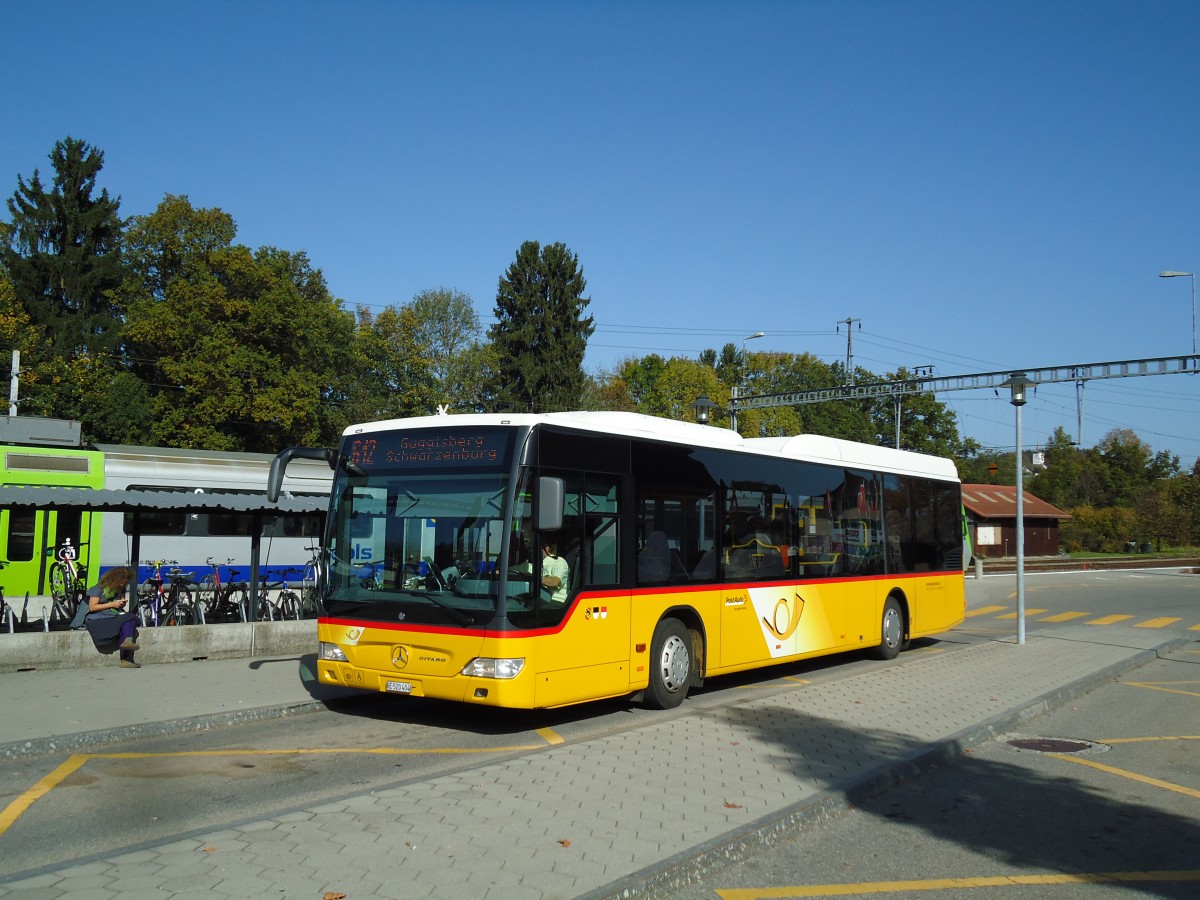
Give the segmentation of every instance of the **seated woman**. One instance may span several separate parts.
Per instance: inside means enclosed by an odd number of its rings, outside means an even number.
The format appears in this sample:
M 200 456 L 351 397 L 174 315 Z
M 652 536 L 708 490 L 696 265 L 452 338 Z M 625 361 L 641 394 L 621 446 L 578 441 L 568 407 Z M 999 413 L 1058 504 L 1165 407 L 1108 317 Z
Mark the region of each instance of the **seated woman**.
M 138 634 L 135 614 L 126 610 L 128 585 L 132 577 L 132 571 L 126 567 L 116 567 L 103 574 L 98 583 L 87 591 L 88 615 L 84 623 L 98 650 L 103 653 L 111 653 L 115 643 L 122 668 L 140 668 L 140 664 L 134 661 L 134 652 L 140 648 L 136 641 Z

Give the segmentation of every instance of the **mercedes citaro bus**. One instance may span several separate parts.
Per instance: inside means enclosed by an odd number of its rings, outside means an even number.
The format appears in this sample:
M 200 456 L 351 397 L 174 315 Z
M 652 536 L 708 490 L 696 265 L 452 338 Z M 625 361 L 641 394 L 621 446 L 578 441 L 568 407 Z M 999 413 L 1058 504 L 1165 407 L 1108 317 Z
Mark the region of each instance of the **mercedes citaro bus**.
M 913 638 L 947 631 L 965 617 L 960 481 L 950 460 L 817 436 L 744 438 L 732 431 L 629 413 L 438 415 L 351 426 L 336 451 L 289 447 L 276 457 L 267 494 L 275 495 L 291 458 L 324 458 L 334 471 L 323 544 L 318 629 L 320 682 L 372 691 L 515 708 L 549 708 L 603 698 L 636 696 L 652 707 L 672 708 L 707 677 L 864 648 L 890 660 Z M 566 592 L 543 584 L 542 560 L 548 554 L 566 561 Z

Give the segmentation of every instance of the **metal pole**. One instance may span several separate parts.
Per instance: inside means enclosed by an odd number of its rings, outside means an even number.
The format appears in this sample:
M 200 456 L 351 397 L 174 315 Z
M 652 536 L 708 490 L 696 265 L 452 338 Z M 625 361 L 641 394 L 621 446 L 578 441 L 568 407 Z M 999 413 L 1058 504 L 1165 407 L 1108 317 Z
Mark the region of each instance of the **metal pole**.
M 12 361 L 10 381 L 9 402 L 9 416 L 17 416 L 18 393 L 20 366 L 20 350 L 12 350 Z
M 1017 404 L 1016 409 L 1016 550 L 1018 629 L 1018 645 L 1024 645 L 1026 641 L 1025 620 L 1024 557 L 1023 492 L 1022 407 Z
M 737 413 L 738 385 L 734 385 L 731 388 L 730 416 L 732 430 L 737 432 Z

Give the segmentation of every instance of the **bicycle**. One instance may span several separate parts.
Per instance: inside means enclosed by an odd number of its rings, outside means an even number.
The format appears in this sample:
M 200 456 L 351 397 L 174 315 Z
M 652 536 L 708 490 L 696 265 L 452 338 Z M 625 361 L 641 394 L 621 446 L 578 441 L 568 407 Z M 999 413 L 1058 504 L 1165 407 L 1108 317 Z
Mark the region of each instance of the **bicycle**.
M 210 556 L 206 561 L 213 571 L 211 575 L 206 575 L 199 587 L 199 601 L 197 607 L 200 623 L 224 621 L 247 622 L 248 598 L 248 583 L 233 580 L 240 574 L 240 570 L 229 569 L 230 582 L 222 584 L 219 565 Z M 235 560 L 231 558 L 226 560 L 226 566 Z
M 303 616 L 316 615 L 319 610 L 318 592 L 321 579 L 322 564 L 318 545 L 307 548 L 311 555 L 303 570 L 300 589 L 301 599 L 301 610 Z
M 165 580 L 161 571 L 162 566 L 175 565 L 174 561 L 154 560 L 143 563 L 154 567 L 154 574 L 139 589 L 139 618 L 143 626 L 165 626 L 194 623 L 197 609 L 197 594 L 194 585 L 194 573 L 183 572 L 177 567 L 170 569 Z
M 282 570 L 282 580 L 270 583 L 267 575 L 261 576 L 256 619 L 270 621 L 289 619 L 299 620 L 301 616 L 301 597 L 290 589 L 287 580 L 288 576 L 304 571 L 295 567 Z M 278 591 L 275 598 L 271 600 L 270 591 Z
M 15 612 L 4 597 L 2 584 L 0 587 L 0 621 L 10 634 L 15 633 Z M 8 561 L 4 560 L 0 562 L 0 570 L 2 570 L 8 565 Z
M 74 546 L 68 536 L 58 548 L 46 548 L 45 554 L 54 558 L 49 570 L 49 584 L 53 607 L 52 615 L 56 618 L 63 618 L 69 621 L 73 616 L 76 608 L 86 593 L 86 578 L 87 566 L 78 559 L 79 549 L 87 545 L 87 541 Z

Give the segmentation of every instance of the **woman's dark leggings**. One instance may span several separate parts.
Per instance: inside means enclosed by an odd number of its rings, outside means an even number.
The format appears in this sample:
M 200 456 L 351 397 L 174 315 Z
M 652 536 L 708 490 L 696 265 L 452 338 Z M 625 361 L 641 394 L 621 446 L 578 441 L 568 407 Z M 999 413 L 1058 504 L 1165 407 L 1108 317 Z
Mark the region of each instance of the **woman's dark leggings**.
M 122 624 L 120 628 L 119 637 L 121 644 L 127 639 L 136 641 L 137 635 L 137 621 L 132 618 Z M 120 650 L 119 655 L 121 659 L 133 660 L 134 656 L 134 651 L 130 650 Z

